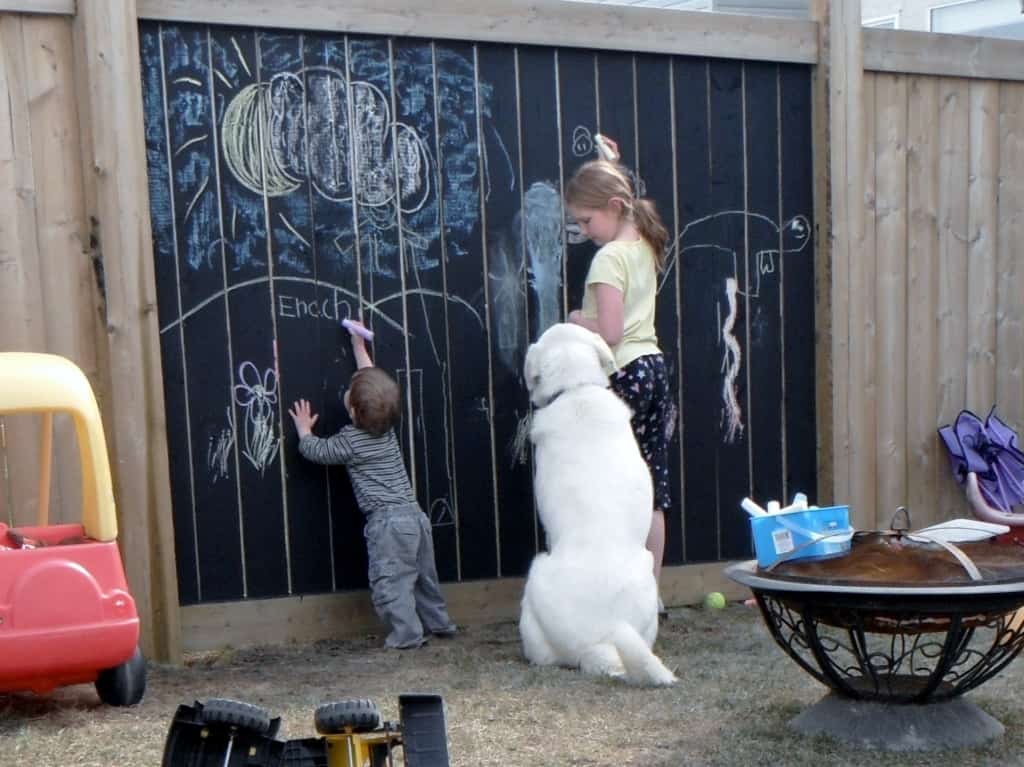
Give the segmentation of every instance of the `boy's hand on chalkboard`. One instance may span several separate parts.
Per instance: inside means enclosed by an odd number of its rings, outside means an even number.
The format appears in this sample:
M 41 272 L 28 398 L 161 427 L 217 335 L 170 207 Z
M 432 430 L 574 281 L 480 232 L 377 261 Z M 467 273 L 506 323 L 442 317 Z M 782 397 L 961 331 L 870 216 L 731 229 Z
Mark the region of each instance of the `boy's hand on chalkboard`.
M 317 414 L 312 413 L 310 404 L 306 399 L 301 399 L 296 401 L 288 411 L 292 418 L 297 430 L 300 439 L 312 433 L 312 429 L 319 417 Z

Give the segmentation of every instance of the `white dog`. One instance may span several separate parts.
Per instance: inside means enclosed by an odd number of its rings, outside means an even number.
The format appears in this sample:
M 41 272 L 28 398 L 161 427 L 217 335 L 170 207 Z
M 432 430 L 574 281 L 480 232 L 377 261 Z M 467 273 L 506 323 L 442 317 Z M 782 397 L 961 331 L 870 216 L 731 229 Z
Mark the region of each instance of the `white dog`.
M 644 548 L 652 517 L 653 495 L 651 476 L 631 430 L 629 409 L 607 386 L 615 364 L 609 346 L 597 335 L 575 324 L 560 324 L 549 328 L 527 352 L 524 371 L 534 410 L 530 436 L 535 448 L 535 496 L 550 550 L 535 557 L 528 572 L 519 627 L 527 660 L 537 664 L 577 667 L 587 673 L 625 677 L 629 682 L 647 685 L 671 685 L 677 677 L 650 651 L 657 633 L 657 586 L 652 572 L 653 556 Z

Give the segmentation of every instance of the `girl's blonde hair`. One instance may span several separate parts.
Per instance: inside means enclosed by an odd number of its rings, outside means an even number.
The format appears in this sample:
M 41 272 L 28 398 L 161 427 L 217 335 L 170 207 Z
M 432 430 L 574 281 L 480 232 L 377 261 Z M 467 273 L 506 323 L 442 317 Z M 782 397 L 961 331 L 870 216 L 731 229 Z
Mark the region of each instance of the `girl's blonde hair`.
M 565 196 L 567 205 L 580 208 L 599 209 L 607 207 L 614 198 L 620 200 L 624 207 L 624 215 L 631 217 L 640 234 L 653 250 L 658 272 L 664 271 L 666 258 L 665 252 L 668 241 L 668 233 L 652 201 L 634 196 L 632 185 L 624 168 L 618 164 L 604 160 L 594 160 L 583 164 L 575 173 L 566 186 Z

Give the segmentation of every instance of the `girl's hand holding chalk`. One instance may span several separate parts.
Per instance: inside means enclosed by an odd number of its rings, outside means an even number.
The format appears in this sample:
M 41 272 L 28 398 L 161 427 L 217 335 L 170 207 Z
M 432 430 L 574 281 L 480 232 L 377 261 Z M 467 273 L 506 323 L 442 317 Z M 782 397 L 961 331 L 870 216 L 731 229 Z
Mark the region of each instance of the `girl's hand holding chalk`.
M 357 335 L 368 341 L 372 342 L 374 337 L 374 333 L 363 326 L 361 322 L 347 318 L 341 321 L 342 326 L 352 334 Z
M 594 135 L 594 141 L 599 157 L 604 160 L 611 162 L 616 162 L 621 157 L 615 141 L 599 133 Z

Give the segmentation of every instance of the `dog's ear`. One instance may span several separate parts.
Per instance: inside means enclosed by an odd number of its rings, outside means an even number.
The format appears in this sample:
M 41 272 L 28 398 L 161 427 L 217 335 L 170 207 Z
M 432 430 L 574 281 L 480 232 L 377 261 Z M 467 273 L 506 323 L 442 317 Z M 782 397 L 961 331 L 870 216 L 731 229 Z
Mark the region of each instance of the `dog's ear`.
M 609 376 L 618 369 L 614 356 L 609 346 L 600 335 L 595 333 L 593 334 L 594 344 L 600 364 L 605 375 Z
M 539 373 L 536 368 L 536 355 L 535 350 L 538 344 L 534 343 L 528 347 L 524 363 L 524 378 L 526 387 L 528 392 L 532 392 L 539 382 Z

